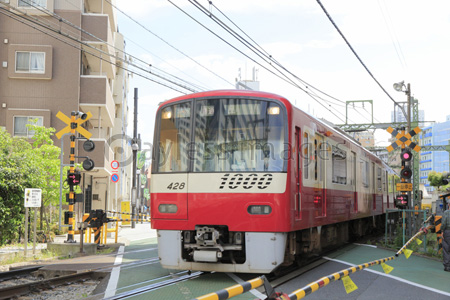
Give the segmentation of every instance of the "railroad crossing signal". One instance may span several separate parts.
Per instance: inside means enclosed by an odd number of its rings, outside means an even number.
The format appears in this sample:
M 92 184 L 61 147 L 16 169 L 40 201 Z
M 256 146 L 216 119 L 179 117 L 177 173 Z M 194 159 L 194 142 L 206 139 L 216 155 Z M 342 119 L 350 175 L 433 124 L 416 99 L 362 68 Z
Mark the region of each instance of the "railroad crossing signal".
M 394 203 L 397 208 L 404 209 L 408 207 L 409 198 L 408 195 L 404 194 L 400 194 L 395 197 Z
M 67 177 L 68 182 L 69 186 L 76 186 L 80 184 L 81 178 L 81 173 L 77 171 L 76 171 L 73 173 L 72 174 L 69 170 Z
M 69 133 L 71 130 L 71 118 L 67 116 L 63 113 L 60 111 L 56 114 L 56 118 L 57 117 L 65 123 L 67 124 L 67 126 L 54 135 L 59 139 L 61 138 L 63 134 Z M 80 118 L 76 119 L 74 123 L 78 124 L 77 125 L 75 129 L 75 131 L 77 131 L 83 136 L 87 139 L 89 139 L 92 135 L 92 133 L 91 133 L 80 126 L 83 123 L 92 117 L 92 115 L 89 111 L 86 115 L 88 116 L 84 119 Z
M 401 131 L 396 130 L 391 127 L 390 126 L 387 130 L 391 135 L 397 139 L 394 143 L 387 147 L 388 152 L 390 152 L 395 149 L 399 147 L 404 148 L 405 145 L 417 152 L 419 152 L 421 148 L 420 146 L 411 141 L 411 137 L 412 138 L 422 130 L 418 127 L 417 127 L 409 132 L 410 133 L 405 133 L 405 130 L 399 130 Z

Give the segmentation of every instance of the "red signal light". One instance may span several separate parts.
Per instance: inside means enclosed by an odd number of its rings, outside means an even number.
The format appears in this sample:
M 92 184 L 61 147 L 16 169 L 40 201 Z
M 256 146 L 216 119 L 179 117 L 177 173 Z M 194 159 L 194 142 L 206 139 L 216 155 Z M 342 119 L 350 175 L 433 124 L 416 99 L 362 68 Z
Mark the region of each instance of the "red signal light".
M 409 167 L 405 167 L 400 171 L 401 177 L 402 178 L 407 180 L 411 179 L 412 175 L 412 171 Z
M 411 161 L 412 157 L 412 154 L 410 150 L 408 149 L 404 149 L 401 154 L 401 159 L 406 162 Z

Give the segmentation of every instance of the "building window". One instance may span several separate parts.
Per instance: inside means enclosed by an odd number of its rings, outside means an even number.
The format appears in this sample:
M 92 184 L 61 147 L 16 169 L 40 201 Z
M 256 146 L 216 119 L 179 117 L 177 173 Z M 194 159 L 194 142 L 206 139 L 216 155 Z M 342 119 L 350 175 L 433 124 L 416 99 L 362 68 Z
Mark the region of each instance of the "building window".
M 30 7 L 39 6 L 45 8 L 47 7 L 47 0 L 19 0 L 18 2 L 18 6 L 21 7 Z
M 33 124 L 33 120 L 37 120 L 35 124 L 39 126 L 43 126 L 43 117 L 39 116 L 14 116 L 14 136 L 25 137 L 31 138 L 34 134 L 34 131 L 27 128 L 26 124 Z
M 45 74 L 45 52 L 36 52 L 20 51 L 16 51 L 16 72 L 29 73 L 34 73 Z

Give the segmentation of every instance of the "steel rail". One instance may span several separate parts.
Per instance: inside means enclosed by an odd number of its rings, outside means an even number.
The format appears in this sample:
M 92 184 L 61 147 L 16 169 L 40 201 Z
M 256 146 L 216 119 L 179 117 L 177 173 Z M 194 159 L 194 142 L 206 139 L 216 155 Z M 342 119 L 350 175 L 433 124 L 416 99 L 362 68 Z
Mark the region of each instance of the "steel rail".
M 91 271 L 86 272 L 47 279 L 30 283 L 11 286 L 4 288 L 0 288 L 0 300 L 16 297 L 43 290 L 47 290 L 52 289 L 60 285 L 66 284 L 69 282 L 76 282 L 88 279 L 92 279 L 95 272 Z

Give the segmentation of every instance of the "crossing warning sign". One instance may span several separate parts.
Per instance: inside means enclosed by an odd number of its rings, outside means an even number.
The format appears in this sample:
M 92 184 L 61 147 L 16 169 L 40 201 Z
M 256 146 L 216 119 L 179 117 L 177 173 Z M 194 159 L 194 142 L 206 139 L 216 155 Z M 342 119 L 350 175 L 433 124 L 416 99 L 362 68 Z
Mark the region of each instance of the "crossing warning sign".
M 412 136 L 413 137 L 421 131 L 422 130 L 418 127 L 415 128 L 408 133 L 407 134 L 405 130 L 396 130 L 391 127 L 390 126 L 387 130 L 391 135 L 397 139 L 397 140 L 387 147 L 388 152 L 390 152 L 395 149 L 399 147 L 404 148 L 405 145 L 417 152 L 419 152 L 421 148 L 420 146 L 411 141 Z

